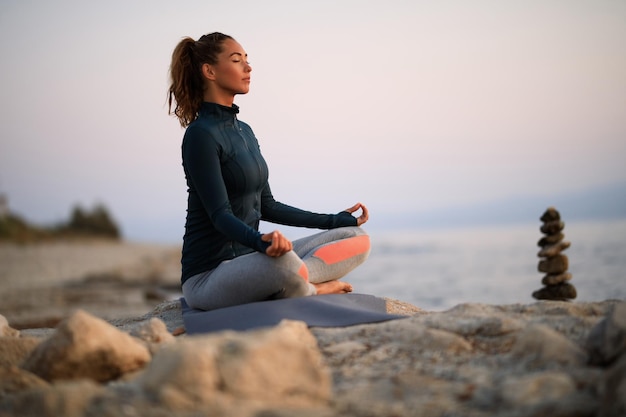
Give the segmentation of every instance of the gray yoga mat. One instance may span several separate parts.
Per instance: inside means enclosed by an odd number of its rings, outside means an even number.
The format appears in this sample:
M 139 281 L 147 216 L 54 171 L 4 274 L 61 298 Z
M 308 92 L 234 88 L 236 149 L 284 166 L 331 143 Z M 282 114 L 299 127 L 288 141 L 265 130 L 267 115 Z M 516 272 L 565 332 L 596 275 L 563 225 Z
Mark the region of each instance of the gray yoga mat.
M 187 334 L 196 334 L 227 330 L 244 331 L 264 327 L 274 326 L 284 319 L 303 321 L 310 327 L 342 327 L 352 325 L 385 321 L 405 317 L 386 313 L 386 305 L 385 300 L 371 295 L 352 294 L 338 294 L 322 295 L 257 302 L 230 307 L 207 311 L 193 309 L 181 298 L 183 320 Z

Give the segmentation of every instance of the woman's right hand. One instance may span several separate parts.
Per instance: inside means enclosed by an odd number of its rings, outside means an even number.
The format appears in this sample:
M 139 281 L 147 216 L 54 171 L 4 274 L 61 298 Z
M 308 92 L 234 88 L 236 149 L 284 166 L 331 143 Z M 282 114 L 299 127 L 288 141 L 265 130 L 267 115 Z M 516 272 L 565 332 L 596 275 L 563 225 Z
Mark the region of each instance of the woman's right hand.
M 355 213 L 357 210 L 361 209 L 361 214 L 360 216 L 356 217 L 357 221 L 357 226 L 360 226 L 368 221 L 369 217 L 369 212 L 366 206 L 361 203 L 358 203 L 353 206 L 345 210 L 346 211 L 351 214 Z
M 292 250 L 293 248 L 292 242 L 288 239 L 280 232 L 276 230 L 270 233 L 264 234 L 260 238 L 265 242 L 270 242 L 271 244 L 266 250 L 266 255 L 273 257 L 279 257 Z

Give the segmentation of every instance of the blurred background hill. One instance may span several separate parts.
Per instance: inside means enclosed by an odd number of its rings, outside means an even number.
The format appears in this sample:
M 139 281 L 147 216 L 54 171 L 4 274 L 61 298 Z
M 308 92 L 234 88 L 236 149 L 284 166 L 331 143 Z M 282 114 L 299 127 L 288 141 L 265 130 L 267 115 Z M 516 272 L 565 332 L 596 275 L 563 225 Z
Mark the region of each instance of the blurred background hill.
M 122 238 L 120 228 L 106 207 L 102 204 L 97 204 L 91 209 L 86 209 L 79 205 L 73 207 L 67 220 L 63 220 L 51 225 L 45 225 L 33 224 L 18 213 L 12 212 L 8 205 L 8 198 L 0 194 L 0 241 L 9 241 L 23 243 L 60 239 L 85 238 L 103 238 L 117 240 Z

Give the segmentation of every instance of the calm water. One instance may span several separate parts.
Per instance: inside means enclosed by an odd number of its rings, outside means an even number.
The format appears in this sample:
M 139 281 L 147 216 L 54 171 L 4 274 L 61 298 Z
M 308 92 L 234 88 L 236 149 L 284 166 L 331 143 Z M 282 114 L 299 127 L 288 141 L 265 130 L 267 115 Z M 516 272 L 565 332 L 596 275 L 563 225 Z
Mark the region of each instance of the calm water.
M 393 298 L 408 302 L 427 310 L 443 310 L 465 302 L 495 304 L 528 303 L 536 302 L 531 293 L 542 287 L 541 280 L 544 275 L 537 270 L 539 248 L 536 243 L 542 236 L 538 223 L 522 226 L 503 226 L 474 229 L 372 233 L 372 251 L 368 261 L 345 278 L 355 286 L 355 291 Z M 569 272 L 573 275 L 571 282 L 578 291 L 577 301 L 599 301 L 607 299 L 626 299 L 626 220 L 619 221 L 566 223 L 564 231 L 565 237 L 573 245 L 564 252 L 570 260 Z

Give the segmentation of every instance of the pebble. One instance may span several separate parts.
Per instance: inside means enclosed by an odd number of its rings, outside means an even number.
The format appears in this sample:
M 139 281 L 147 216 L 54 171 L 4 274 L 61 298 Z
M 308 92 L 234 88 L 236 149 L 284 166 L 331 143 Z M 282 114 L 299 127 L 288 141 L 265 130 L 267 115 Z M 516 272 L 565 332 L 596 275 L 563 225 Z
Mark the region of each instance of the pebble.
M 548 207 L 545 212 L 544 212 L 540 218 L 541 221 L 545 223 L 554 221 L 558 221 L 561 219 L 560 214 L 554 207 Z
M 535 298 L 541 300 L 550 300 L 565 301 L 577 298 L 577 292 L 575 287 L 569 283 L 563 282 L 555 285 L 548 285 L 540 289 L 533 292 L 532 295 Z
M 564 222 L 560 221 L 553 221 L 551 222 L 545 223 L 541 226 L 540 231 L 545 234 L 548 235 L 552 235 L 556 234 L 560 232 L 564 229 Z
M 542 272 L 552 274 L 560 274 L 566 272 L 568 268 L 569 264 L 568 257 L 565 255 L 558 255 L 553 257 L 542 260 L 539 262 L 538 267 L 539 272 Z
M 564 250 L 570 247 L 571 243 L 567 241 L 560 241 L 554 244 L 544 246 L 537 254 L 538 257 L 548 257 L 546 258 L 554 257 L 560 254 Z
M 541 247 L 544 247 L 553 244 L 557 243 L 564 239 L 565 235 L 562 233 L 552 235 L 548 236 L 544 236 L 538 241 L 537 245 Z
M 572 274 L 568 272 L 564 272 L 566 273 L 549 274 L 544 276 L 541 282 L 546 286 L 555 285 L 571 280 L 572 276 Z

